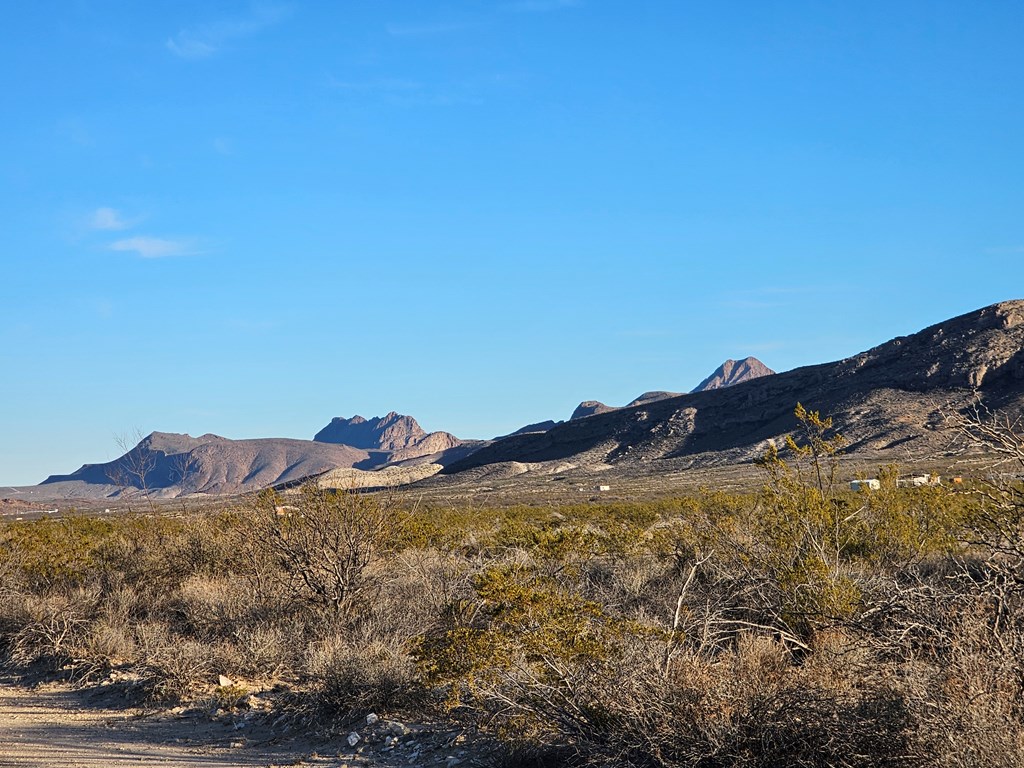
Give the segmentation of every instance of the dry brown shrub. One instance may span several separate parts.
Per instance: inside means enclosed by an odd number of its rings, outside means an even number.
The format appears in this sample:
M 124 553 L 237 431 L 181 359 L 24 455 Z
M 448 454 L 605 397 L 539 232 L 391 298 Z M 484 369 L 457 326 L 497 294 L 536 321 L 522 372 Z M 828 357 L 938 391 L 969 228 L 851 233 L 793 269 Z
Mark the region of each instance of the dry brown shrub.
M 416 682 L 414 666 L 404 649 L 380 642 L 354 644 L 341 636 L 333 635 L 312 643 L 306 649 L 303 671 L 307 686 L 301 695 L 293 697 L 287 702 L 288 714 L 297 721 L 314 722 L 320 725 L 343 724 L 371 712 L 393 713 L 422 701 L 421 689 Z
M 136 630 L 136 644 L 139 656 L 133 667 L 142 679 L 143 685 L 152 699 L 165 702 L 175 702 L 184 700 L 195 694 L 200 687 L 214 679 L 214 675 L 223 670 L 223 650 L 210 644 L 189 639 L 176 634 L 165 624 L 153 622 L 141 625 Z
M 213 576 L 195 574 L 184 579 L 171 602 L 171 609 L 180 619 L 182 631 L 199 638 L 218 639 L 235 637 L 239 629 L 251 622 L 253 603 L 251 591 L 246 579 L 230 576 Z
M 55 671 L 73 662 L 79 654 L 83 638 L 88 632 L 89 619 L 94 607 L 95 594 L 81 589 L 69 593 L 57 592 L 39 595 L 31 594 L 16 595 L 8 604 L 9 620 L 18 627 L 8 638 L 8 660 L 18 667 L 40 664 Z

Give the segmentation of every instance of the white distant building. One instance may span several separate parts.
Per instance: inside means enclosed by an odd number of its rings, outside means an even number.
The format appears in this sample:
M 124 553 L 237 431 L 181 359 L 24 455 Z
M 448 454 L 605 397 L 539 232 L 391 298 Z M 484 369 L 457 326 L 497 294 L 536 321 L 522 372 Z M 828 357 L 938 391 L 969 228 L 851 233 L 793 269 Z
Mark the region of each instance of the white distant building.
M 608 485 L 599 485 L 595 488 L 599 492 L 606 492 L 611 490 L 610 486 Z
M 880 489 L 880 480 L 873 478 L 869 479 L 857 479 L 850 482 L 850 489 L 856 492 L 861 490 L 872 491 Z
M 941 479 L 939 475 L 933 474 L 923 474 L 925 475 L 914 476 L 906 478 L 900 478 L 897 482 L 898 487 L 915 487 L 936 486 L 941 484 Z

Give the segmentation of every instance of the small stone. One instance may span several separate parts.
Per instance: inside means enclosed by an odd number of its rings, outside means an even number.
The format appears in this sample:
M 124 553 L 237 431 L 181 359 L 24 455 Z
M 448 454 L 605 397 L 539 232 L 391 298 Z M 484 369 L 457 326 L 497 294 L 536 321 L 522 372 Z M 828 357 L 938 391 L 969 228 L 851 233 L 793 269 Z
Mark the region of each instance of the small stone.
M 358 744 L 361 739 L 360 735 L 355 732 L 351 732 L 347 737 L 346 741 L 350 747 L 354 747 Z
M 366 716 L 366 725 L 372 725 L 376 724 L 379 720 L 378 714 L 371 713 Z
M 231 679 L 223 675 L 219 675 L 218 680 L 218 685 L 221 687 L 230 687 L 235 685 L 235 682 Z
M 389 731 L 394 735 L 399 737 L 408 735 L 411 731 L 405 724 L 397 721 L 389 721 L 387 725 Z

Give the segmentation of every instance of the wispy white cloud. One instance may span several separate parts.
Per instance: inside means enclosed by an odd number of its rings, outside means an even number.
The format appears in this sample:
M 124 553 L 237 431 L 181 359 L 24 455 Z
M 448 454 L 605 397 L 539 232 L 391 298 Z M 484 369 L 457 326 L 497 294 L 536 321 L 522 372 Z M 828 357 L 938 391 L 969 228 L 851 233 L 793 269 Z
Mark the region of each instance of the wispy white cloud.
M 99 207 L 91 214 L 89 222 L 92 229 L 96 230 L 111 231 L 125 230 L 133 224 L 125 219 L 120 212 L 113 208 L 109 207 Z
M 198 253 L 193 244 L 187 241 L 145 236 L 139 236 L 119 240 L 109 245 L 111 251 L 133 253 L 142 258 L 152 259 L 176 256 L 191 255 Z
M 415 24 L 387 24 L 386 29 L 390 35 L 400 37 L 421 37 L 441 35 L 463 30 L 469 28 L 470 24 L 454 22 L 439 22 L 435 23 Z
M 220 20 L 210 23 L 184 28 L 164 43 L 168 50 L 181 58 L 194 60 L 206 58 L 216 53 L 232 41 L 252 36 L 282 21 L 290 13 L 290 7 L 281 5 L 255 4 L 247 16 Z
M 547 12 L 583 6 L 583 0 L 517 0 L 519 1 L 507 3 L 504 7 L 507 10 L 518 12 Z

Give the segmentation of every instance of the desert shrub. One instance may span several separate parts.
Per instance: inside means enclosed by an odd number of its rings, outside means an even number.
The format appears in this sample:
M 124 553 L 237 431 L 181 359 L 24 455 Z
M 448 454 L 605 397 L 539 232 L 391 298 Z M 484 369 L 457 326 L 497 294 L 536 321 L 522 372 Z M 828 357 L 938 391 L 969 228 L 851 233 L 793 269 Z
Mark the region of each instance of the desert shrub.
M 115 522 L 84 516 L 72 515 L 58 519 L 45 519 L 37 521 L 8 523 L 0 528 L 0 559 L 5 563 L 4 572 L 9 585 L 14 580 L 20 581 L 29 589 L 38 591 L 67 585 L 80 585 L 94 572 L 97 560 L 97 549 L 116 527 Z
M 223 649 L 213 644 L 197 641 L 177 634 L 166 624 L 153 622 L 138 626 L 134 635 L 138 656 L 131 668 L 140 676 L 144 689 L 152 700 L 169 703 L 175 703 L 189 698 L 202 686 L 216 679 L 215 675 L 226 667 L 222 662 L 224 655 Z
M 420 639 L 413 652 L 424 680 L 445 690 L 449 707 L 467 706 L 485 712 L 491 723 L 506 731 L 549 743 L 558 735 L 587 733 L 607 727 L 607 714 L 597 698 L 586 693 L 607 679 L 628 632 L 640 629 L 605 613 L 600 606 L 567 590 L 558 581 L 532 570 L 505 565 L 487 568 L 474 578 L 475 599 L 464 607 L 463 618 L 451 628 Z
M 367 569 L 385 553 L 393 549 L 395 534 L 401 529 L 398 505 L 383 497 L 354 492 L 325 490 L 314 484 L 306 484 L 294 504 L 285 504 L 275 492 L 264 492 L 258 498 L 252 524 L 252 540 L 264 550 L 258 557 L 270 560 L 277 569 L 261 575 L 257 586 L 265 589 L 271 581 L 293 599 L 305 602 L 329 613 L 336 619 L 343 619 L 353 613 L 376 584 L 367 578 Z
M 74 660 L 80 647 L 82 638 L 87 631 L 94 595 L 80 589 L 67 592 L 18 595 L 8 602 L 8 622 L 13 630 L 7 638 L 7 659 L 16 666 L 24 667 L 41 664 L 55 672 Z
M 287 698 L 284 705 L 287 715 L 297 722 L 314 723 L 321 726 L 342 726 L 371 712 L 383 713 L 394 712 L 422 703 L 423 691 L 416 681 L 413 662 L 403 648 L 381 642 L 353 642 L 351 638 L 340 635 L 330 635 L 309 644 L 305 653 L 302 670 L 306 685 L 301 694 Z
M 254 622 L 253 612 L 259 610 L 259 605 L 253 602 L 249 584 L 244 578 L 236 576 L 218 576 L 194 575 L 185 579 L 169 601 L 169 608 L 177 618 L 178 630 L 201 639 L 229 639 L 235 636 L 239 629 Z

